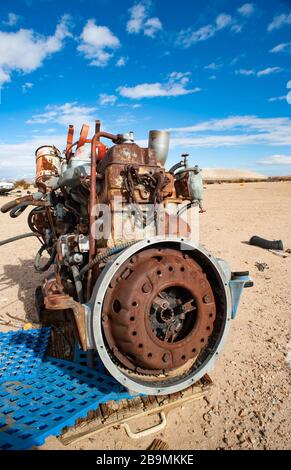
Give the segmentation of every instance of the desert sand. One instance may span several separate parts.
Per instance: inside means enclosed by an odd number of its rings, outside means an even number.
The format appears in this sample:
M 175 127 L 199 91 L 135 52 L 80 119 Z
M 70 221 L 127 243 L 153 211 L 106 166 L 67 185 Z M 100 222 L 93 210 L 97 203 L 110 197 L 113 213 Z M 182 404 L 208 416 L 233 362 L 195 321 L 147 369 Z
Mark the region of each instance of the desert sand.
M 290 449 L 290 401 L 288 397 L 291 359 L 290 338 L 291 288 L 291 257 L 281 258 L 268 251 L 242 243 L 255 234 L 271 239 L 282 239 L 285 248 L 291 248 L 291 182 L 275 183 L 217 184 L 209 185 L 205 191 L 205 207 L 208 211 L 201 215 L 201 242 L 214 254 L 228 261 L 233 270 L 249 270 L 255 283 L 253 288 L 245 290 L 236 319 L 232 322 L 231 329 L 224 348 L 211 375 L 215 385 L 207 398 L 169 411 L 167 428 L 158 434 L 139 440 L 130 440 L 122 428 L 115 428 L 65 448 L 55 437 L 49 437 L 41 449 L 146 449 L 155 436 L 166 441 L 172 449 Z M 28 239 L 0 248 L 0 319 L 12 320 L 10 316 L 32 322 L 34 316 L 34 290 L 43 277 L 33 271 L 33 259 L 39 242 L 34 239 Z M 0 214 L 0 239 L 28 231 L 25 213 L 15 220 Z M 262 272 L 255 267 L 255 262 L 265 262 L 269 267 Z M 0 205 L 11 198 L 1 197 Z M 0 326 L 1 331 L 7 331 L 10 326 Z M 151 423 L 147 420 L 144 426 Z

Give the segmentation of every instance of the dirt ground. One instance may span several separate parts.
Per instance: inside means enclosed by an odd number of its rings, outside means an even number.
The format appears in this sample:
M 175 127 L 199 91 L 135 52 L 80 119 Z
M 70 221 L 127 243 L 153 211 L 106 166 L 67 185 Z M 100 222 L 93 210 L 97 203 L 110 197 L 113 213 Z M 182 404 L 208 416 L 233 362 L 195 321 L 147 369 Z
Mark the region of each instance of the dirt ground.
M 255 283 L 254 288 L 245 290 L 238 314 L 234 321 L 224 349 L 211 375 L 215 385 L 207 398 L 170 411 L 166 429 L 158 434 L 139 440 L 130 440 L 123 429 L 115 428 L 65 448 L 70 449 L 146 449 L 155 436 L 166 441 L 172 449 L 290 449 L 290 401 L 288 397 L 291 359 L 290 338 L 291 288 L 291 257 L 281 258 L 265 250 L 242 243 L 255 234 L 271 239 L 282 239 L 286 248 L 291 248 L 291 182 L 276 183 L 260 183 L 208 185 L 205 191 L 205 206 L 207 212 L 201 215 L 201 242 L 214 254 L 228 261 L 234 271 L 249 270 Z M 30 321 L 34 319 L 34 290 L 42 277 L 33 271 L 33 258 L 39 242 L 34 239 L 28 239 L 0 248 L 0 320 L 10 320 L 17 324 L 9 315 Z M 15 220 L 0 214 L 0 240 L 27 230 L 25 213 Z M 42 449 L 65 449 L 55 437 L 48 438 Z M 262 272 L 255 267 L 255 262 L 264 262 L 269 266 Z M 7 331 L 10 326 L 0 326 L 1 331 Z M 1 197 L 0 205 L 9 198 Z

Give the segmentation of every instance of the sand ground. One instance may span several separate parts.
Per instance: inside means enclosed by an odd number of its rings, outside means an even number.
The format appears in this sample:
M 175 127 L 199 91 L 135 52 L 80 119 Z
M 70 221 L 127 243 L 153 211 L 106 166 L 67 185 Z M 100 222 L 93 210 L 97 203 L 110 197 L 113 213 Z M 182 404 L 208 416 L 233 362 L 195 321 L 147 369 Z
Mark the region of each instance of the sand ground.
M 291 182 L 278 183 L 260 183 L 208 185 L 205 194 L 205 205 L 207 212 L 201 216 L 201 241 L 214 254 L 228 261 L 233 270 L 249 270 L 255 282 L 254 288 L 245 290 L 237 317 L 232 323 L 232 327 L 225 346 L 211 375 L 214 382 L 213 390 L 207 398 L 184 406 L 169 412 L 167 429 L 155 436 L 167 441 L 171 449 L 290 449 L 290 402 L 288 398 L 291 359 L 290 338 L 291 288 L 291 257 L 281 258 L 265 250 L 242 243 L 255 234 L 271 239 L 282 239 L 286 248 L 291 248 Z M 30 321 L 34 315 L 34 290 L 42 278 L 33 271 L 33 260 L 38 241 L 34 239 L 28 239 L 0 248 L 0 318 L 11 319 L 9 315 Z M 123 429 L 115 428 L 65 448 L 70 449 L 146 449 L 154 436 L 135 441 L 128 438 Z M 9 216 L 0 215 L 0 240 L 27 230 L 25 213 L 13 221 Z M 45 449 L 65 449 L 53 436 L 41 447 Z M 265 262 L 269 267 L 262 272 L 255 267 L 255 262 Z M 10 326 L 0 326 L 1 331 L 7 331 Z M 9 198 L 1 197 L 0 205 Z

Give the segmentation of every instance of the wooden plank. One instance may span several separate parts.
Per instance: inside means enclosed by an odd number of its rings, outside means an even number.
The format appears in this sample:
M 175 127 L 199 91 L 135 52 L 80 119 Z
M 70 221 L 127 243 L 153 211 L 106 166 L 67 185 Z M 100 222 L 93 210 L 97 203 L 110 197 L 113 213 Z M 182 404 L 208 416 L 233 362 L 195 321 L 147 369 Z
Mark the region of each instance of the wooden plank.
M 122 400 L 119 402 L 114 402 L 114 406 L 109 402 L 100 406 L 100 414 L 91 420 L 87 418 L 87 422 L 83 419 L 81 425 L 76 425 L 70 428 L 65 429 L 59 439 L 65 446 L 77 442 L 90 436 L 94 435 L 115 425 L 119 425 L 133 420 L 142 416 L 147 416 L 164 411 L 164 412 L 186 403 L 197 400 L 205 396 L 211 387 L 212 382 L 209 376 L 203 380 L 184 391 L 165 396 L 156 396 L 138 397 L 128 400 Z M 111 405 L 114 409 L 109 409 Z M 90 416 L 94 416 L 95 411 Z

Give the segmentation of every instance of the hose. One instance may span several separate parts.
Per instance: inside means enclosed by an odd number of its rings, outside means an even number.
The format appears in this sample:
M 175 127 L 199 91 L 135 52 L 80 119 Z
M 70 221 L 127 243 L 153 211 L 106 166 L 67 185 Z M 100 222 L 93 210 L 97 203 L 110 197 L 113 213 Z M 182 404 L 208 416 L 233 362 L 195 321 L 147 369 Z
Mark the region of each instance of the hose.
M 79 302 L 82 303 L 84 302 L 83 293 L 83 288 L 82 283 L 80 277 L 80 273 L 78 268 L 76 265 L 72 265 L 71 268 L 75 284 L 77 295 Z
M 284 250 L 282 240 L 276 240 L 272 241 L 262 238 L 258 236 L 252 236 L 250 240 L 249 239 L 249 244 L 252 245 L 258 246 L 265 249 L 280 250 Z
M 188 203 L 188 204 L 181 207 L 177 212 L 177 217 L 178 217 L 184 212 L 188 210 L 192 207 L 196 205 L 197 205 L 197 203 L 193 201 L 193 202 Z
M 33 223 L 33 218 L 36 214 L 40 212 L 45 211 L 45 208 L 41 207 L 36 207 L 29 213 L 27 221 L 28 225 L 32 232 L 41 234 L 41 232 L 39 232 Z
M 97 264 L 108 257 L 118 253 L 128 247 L 136 243 L 136 241 L 132 241 L 130 242 L 124 243 L 117 246 L 109 249 L 104 252 L 103 253 L 98 255 L 94 258 L 86 265 L 82 268 L 79 274 L 81 280 L 83 278 L 85 274 Z
M 174 174 L 176 170 L 183 167 L 184 169 L 185 167 L 185 165 L 183 161 L 181 162 L 179 162 L 174 165 L 169 169 L 169 173 Z
M 11 243 L 18 240 L 34 236 L 39 237 L 39 234 L 31 232 L 23 234 L 0 241 L 0 246 L 2 246 L 6 244 Z
M 32 194 L 17 198 L 17 199 L 10 201 L 3 205 L 0 209 L 2 213 L 6 213 L 10 211 L 21 204 L 26 204 L 39 205 L 39 204 L 43 205 L 45 201 L 41 201 L 44 195 L 40 192 L 39 192 Z
M 11 210 L 9 214 L 11 218 L 15 218 L 22 214 L 26 208 L 31 204 L 27 202 L 18 205 Z
M 44 251 L 48 251 L 48 246 L 45 244 L 40 247 L 40 248 L 35 257 L 34 264 L 35 271 L 41 273 L 47 271 L 54 261 L 54 260 L 56 256 L 56 249 L 53 247 L 51 250 L 50 257 L 46 264 L 43 266 L 40 265 L 41 258 Z

